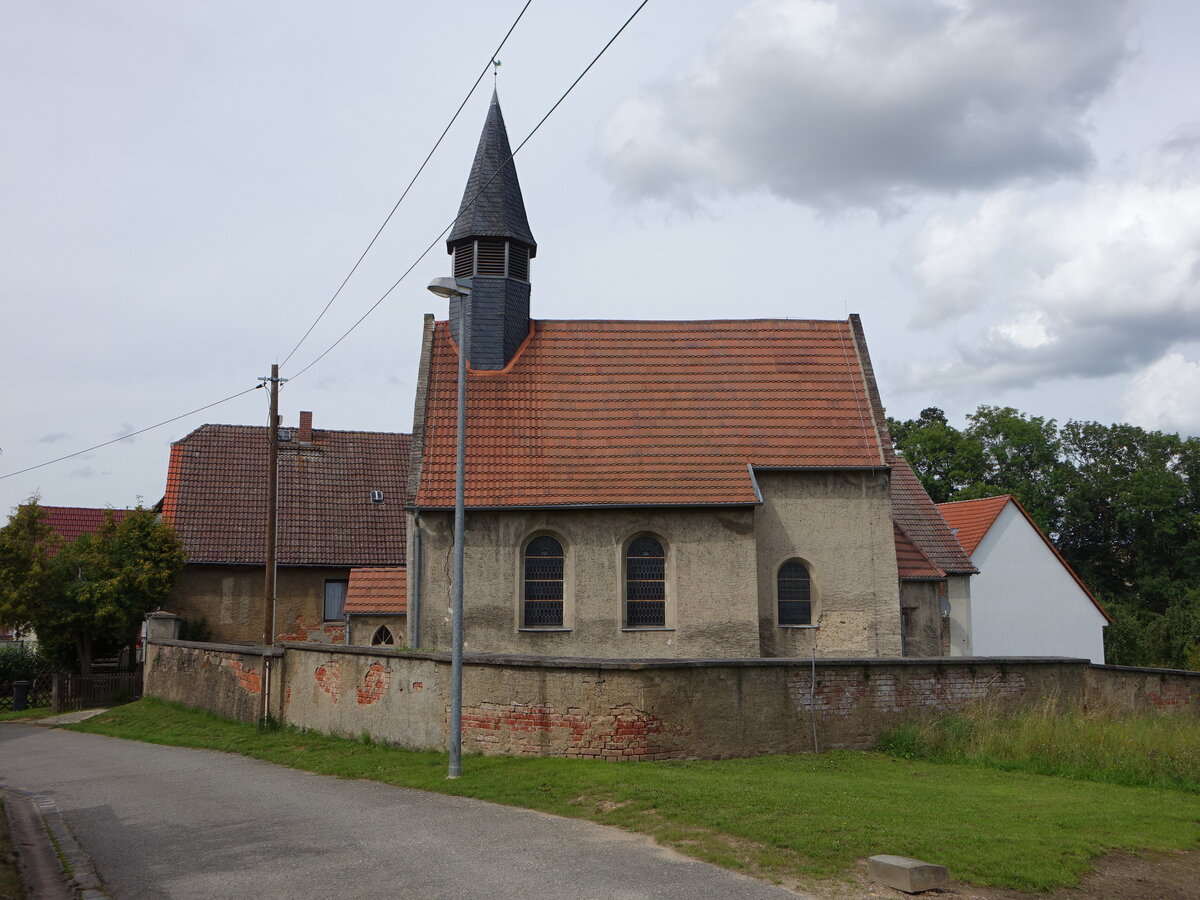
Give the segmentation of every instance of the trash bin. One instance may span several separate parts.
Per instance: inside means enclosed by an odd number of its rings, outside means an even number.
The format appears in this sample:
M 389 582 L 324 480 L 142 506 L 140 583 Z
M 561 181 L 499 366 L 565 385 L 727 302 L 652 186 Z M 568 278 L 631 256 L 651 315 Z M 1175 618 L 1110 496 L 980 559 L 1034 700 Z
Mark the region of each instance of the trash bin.
M 27 709 L 28 705 L 28 700 L 31 682 L 27 681 L 15 681 L 13 684 L 13 711 L 21 711 Z

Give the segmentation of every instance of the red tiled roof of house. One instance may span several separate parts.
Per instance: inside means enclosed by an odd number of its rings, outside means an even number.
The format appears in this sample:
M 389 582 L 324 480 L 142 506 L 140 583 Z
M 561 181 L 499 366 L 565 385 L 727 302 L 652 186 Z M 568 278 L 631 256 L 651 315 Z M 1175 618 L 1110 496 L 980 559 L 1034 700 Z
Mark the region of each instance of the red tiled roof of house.
M 406 584 L 406 571 L 404 567 L 361 567 L 351 569 L 344 610 L 348 615 L 398 615 L 407 613 Z
M 1022 515 L 1097 609 L 1110 624 L 1114 621 L 1057 549 L 1016 498 L 1010 495 L 1001 495 L 996 497 L 964 501 L 953 501 L 936 505 L 947 522 L 957 529 L 964 546 L 969 548 L 969 553 L 974 554 L 982 540 L 1010 501 Z
M 827 468 L 882 467 L 885 462 L 850 321 L 749 320 L 745 321 L 536 321 L 531 338 L 504 371 L 469 374 L 466 493 L 468 507 L 701 505 L 753 504 L 758 500 L 748 467 Z M 417 507 L 442 508 L 453 505 L 457 352 L 444 321 L 433 328 Z
M 104 522 L 105 514 L 111 512 L 115 521 L 119 522 L 128 511 L 124 509 L 90 508 L 49 506 L 41 506 L 47 515 L 44 521 L 51 528 L 66 542 L 72 541 L 84 534 L 97 532 Z
M 314 429 L 312 443 L 281 442 L 279 456 L 279 495 L 278 562 L 287 565 L 367 566 L 404 564 L 405 558 L 405 510 L 410 447 L 408 435 L 398 434 Z M 266 426 L 204 425 L 172 445 L 162 516 L 181 536 L 190 563 L 231 564 L 262 564 L 265 554 L 266 484 L 268 457 Z M 383 491 L 383 502 L 371 502 L 370 491 Z
M 898 571 L 900 579 L 911 580 L 939 580 L 946 577 L 946 572 L 936 565 L 911 539 L 898 523 L 893 522 Z
M 918 548 L 937 566 L 949 574 L 978 574 L 977 569 L 943 518 L 906 460 L 896 454 L 892 460 L 891 493 L 894 520 Z
M 975 500 L 943 503 L 936 505 L 939 511 L 955 533 L 964 550 L 972 555 L 985 535 L 1012 497 L 1006 494 L 1000 496 Z

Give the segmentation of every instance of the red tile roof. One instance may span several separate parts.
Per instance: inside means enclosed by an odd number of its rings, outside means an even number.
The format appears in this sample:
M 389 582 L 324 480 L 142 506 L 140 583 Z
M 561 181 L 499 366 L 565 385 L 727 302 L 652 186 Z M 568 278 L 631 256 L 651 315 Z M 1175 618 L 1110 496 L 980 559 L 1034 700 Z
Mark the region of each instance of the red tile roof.
M 899 576 L 902 580 L 940 580 L 946 577 L 946 572 L 939 567 L 920 549 L 897 523 L 893 522 L 895 543 Z
M 407 612 L 405 567 L 362 567 L 351 569 L 344 611 L 350 615 L 399 615 Z
M 410 446 L 409 435 L 314 429 L 312 444 L 280 443 L 278 561 L 287 565 L 369 566 L 405 563 L 405 510 Z M 180 533 L 190 563 L 235 564 L 262 564 L 265 553 L 267 430 L 265 426 L 204 425 L 172 445 L 162 516 Z M 371 502 L 370 491 L 383 491 L 384 502 Z
M 982 540 L 1007 505 L 1012 503 L 1055 556 L 1063 567 L 1109 623 L 1114 621 L 1103 607 L 1020 503 L 1009 494 L 996 497 L 965 501 L 955 501 L 938 504 L 938 509 L 949 523 L 956 529 L 966 548 L 969 544 L 969 553 L 974 554 Z
M 582 505 L 754 504 L 757 499 L 748 466 L 802 468 L 880 467 L 885 462 L 850 321 L 750 320 L 738 321 L 536 321 L 531 338 L 505 371 L 469 374 L 466 493 L 468 507 L 524 507 Z M 453 505 L 457 352 L 444 321 L 433 328 L 417 507 L 440 508 Z
M 978 570 L 970 559 L 905 459 L 896 454 L 892 459 L 891 490 L 893 518 L 911 540 L 928 558 L 931 562 L 949 574 L 977 574 Z
M 979 544 L 997 518 L 1011 499 L 1010 494 L 994 497 L 968 501 L 949 502 L 936 505 L 939 511 L 955 533 L 964 550 L 969 554 L 974 554 Z
M 50 506 L 41 506 L 47 515 L 44 521 L 51 528 L 66 542 L 72 541 L 84 534 L 97 532 L 104 522 L 105 514 L 111 512 L 115 521 L 119 522 L 128 511 L 124 509 L 90 508 Z

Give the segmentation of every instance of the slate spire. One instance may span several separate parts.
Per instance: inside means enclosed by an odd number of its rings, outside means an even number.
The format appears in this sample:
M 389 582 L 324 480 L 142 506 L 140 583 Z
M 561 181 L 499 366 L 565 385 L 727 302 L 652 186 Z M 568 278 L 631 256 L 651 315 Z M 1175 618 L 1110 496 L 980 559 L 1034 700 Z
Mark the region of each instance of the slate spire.
M 447 239 L 448 251 L 453 252 L 455 243 L 466 238 L 494 237 L 511 239 L 527 246 L 531 257 L 536 256 L 536 242 L 530 230 L 517 174 L 497 93 L 494 92 L 460 207 L 458 218 Z
M 529 333 L 530 261 L 536 254 L 537 246 L 530 229 L 498 97 L 494 92 L 455 224 L 447 239 L 447 251 L 453 255 L 453 276 L 458 279 L 471 279 L 472 289 L 467 309 L 468 359 L 473 369 L 504 369 Z M 450 312 L 452 333 L 458 335 L 460 304 L 452 301 Z

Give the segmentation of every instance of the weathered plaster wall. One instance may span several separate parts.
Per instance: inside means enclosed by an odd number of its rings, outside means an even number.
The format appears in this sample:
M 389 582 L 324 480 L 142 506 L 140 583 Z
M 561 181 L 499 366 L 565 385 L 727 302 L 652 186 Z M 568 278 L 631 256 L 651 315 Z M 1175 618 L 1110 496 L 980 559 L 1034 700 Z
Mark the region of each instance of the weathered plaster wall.
M 182 571 L 165 609 L 189 620 L 206 619 L 213 640 L 236 643 L 261 643 L 263 631 L 263 611 L 264 571 L 262 567 L 188 564 Z M 323 619 L 325 580 L 348 580 L 349 569 L 343 568 L 280 567 L 277 574 L 276 629 L 279 640 L 339 641 L 344 639 L 344 625 L 341 621 L 325 623 Z
M 808 656 L 814 649 L 818 657 L 874 656 L 888 657 L 902 654 L 898 579 L 891 516 L 891 501 L 886 475 L 862 472 L 776 472 L 756 470 L 764 502 L 753 514 L 757 545 L 758 624 L 762 657 Z M 781 564 L 794 556 L 807 563 L 812 580 L 814 628 L 779 627 L 777 617 L 776 577 Z
M 671 509 L 597 510 L 472 511 L 467 514 L 464 591 L 464 630 L 466 647 L 473 651 L 597 657 L 757 657 L 759 647 L 755 577 L 754 518 L 750 509 Z M 452 514 L 421 512 L 421 647 L 449 649 L 453 529 Z M 555 535 L 564 547 L 564 628 L 560 630 L 523 630 L 520 626 L 522 547 L 539 532 Z M 655 534 L 666 548 L 666 629 L 623 629 L 623 552 L 628 540 L 641 533 Z M 417 570 L 411 559 L 409 572 Z
M 144 694 L 206 710 L 225 717 L 243 721 L 257 721 L 261 713 L 262 676 L 264 659 L 272 666 L 271 679 L 277 684 L 284 651 L 219 644 L 172 641 L 159 641 L 148 644 L 144 669 Z M 280 710 L 279 696 L 274 690 L 269 712 L 278 718 Z
M 949 619 L 950 656 L 969 657 L 973 655 L 972 644 L 972 591 L 971 578 L 976 576 L 959 575 L 947 577 L 948 600 L 951 608 Z
M 884 728 L 984 700 L 1002 705 L 1057 703 L 1063 708 L 1105 707 L 1123 711 L 1200 715 L 1200 674 L 1090 666 L 1086 660 L 1007 658 L 956 660 L 859 659 L 803 661 L 778 659 L 653 660 L 547 659 L 531 656 L 467 655 L 463 670 L 463 746 L 468 752 L 615 759 L 715 758 L 803 752 L 820 749 L 870 746 Z M 354 737 L 367 732 L 377 739 L 419 749 L 444 748 L 448 730 L 450 667 L 448 654 L 289 642 L 272 675 L 275 713 L 283 722 Z M 161 642 L 149 645 L 146 692 L 244 720 L 257 715 L 256 655 L 227 646 Z
M 902 613 L 903 653 L 904 657 L 937 657 L 948 655 L 948 628 L 944 627 L 941 611 L 941 600 L 945 593 L 945 581 L 903 581 L 900 586 L 900 600 Z
M 387 627 L 393 636 L 394 646 L 398 647 L 405 646 L 407 641 L 406 615 L 354 615 L 349 617 L 349 644 L 361 646 L 371 646 L 374 635 L 380 626 Z

